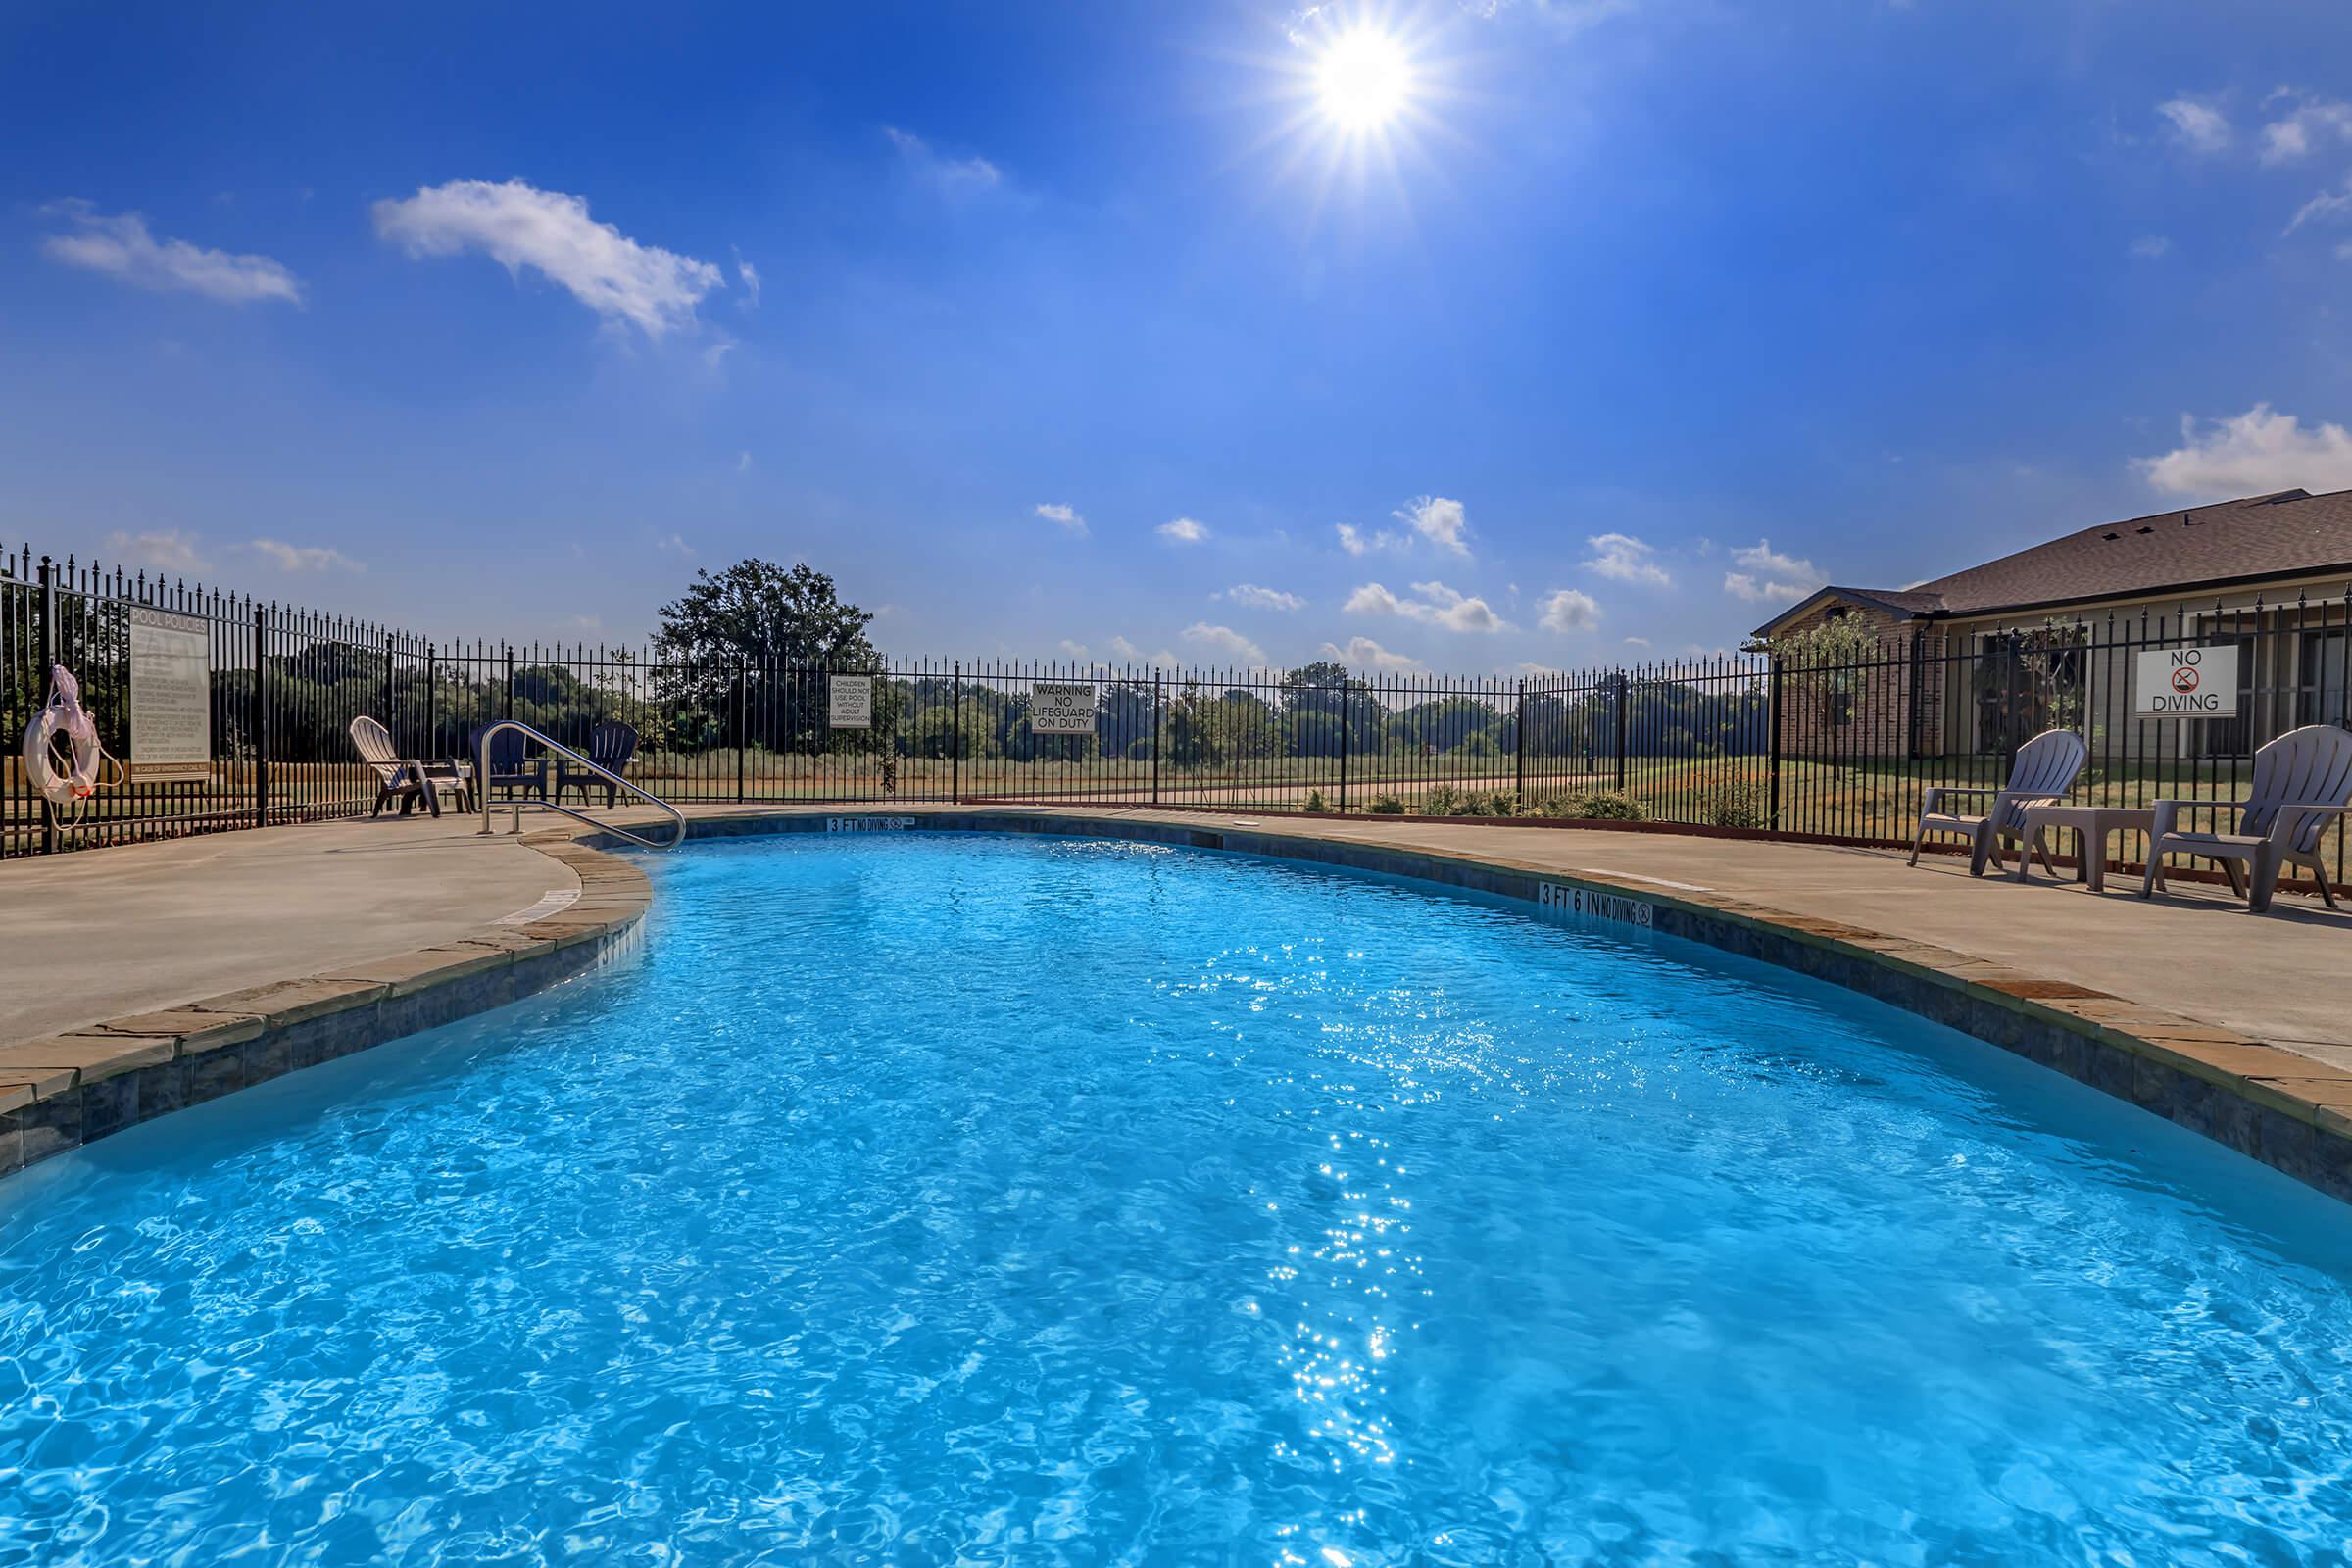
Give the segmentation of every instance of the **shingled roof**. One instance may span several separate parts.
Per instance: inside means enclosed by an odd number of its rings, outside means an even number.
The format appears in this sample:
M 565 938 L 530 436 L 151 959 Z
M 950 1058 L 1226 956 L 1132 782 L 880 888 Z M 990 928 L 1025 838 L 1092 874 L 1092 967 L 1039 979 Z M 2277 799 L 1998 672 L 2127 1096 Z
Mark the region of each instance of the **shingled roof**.
M 2352 490 L 2315 496 L 2299 489 L 2101 524 L 1903 590 L 1829 587 L 1777 616 L 1758 631 L 1764 635 L 1825 599 L 1838 598 L 1878 604 L 1911 617 L 1945 617 L 2026 611 L 2153 594 L 2210 589 L 2272 578 L 2352 570 Z

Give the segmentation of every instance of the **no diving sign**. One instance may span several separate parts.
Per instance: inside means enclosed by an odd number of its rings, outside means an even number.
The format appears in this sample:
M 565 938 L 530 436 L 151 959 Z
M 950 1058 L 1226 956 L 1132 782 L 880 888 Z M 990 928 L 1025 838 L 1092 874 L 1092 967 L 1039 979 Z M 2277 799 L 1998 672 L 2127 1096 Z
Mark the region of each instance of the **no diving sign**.
M 2153 718 L 2233 717 L 2238 711 L 2238 663 L 2240 651 L 2236 644 L 2141 652 L 2136 657 L 2134 716 Z

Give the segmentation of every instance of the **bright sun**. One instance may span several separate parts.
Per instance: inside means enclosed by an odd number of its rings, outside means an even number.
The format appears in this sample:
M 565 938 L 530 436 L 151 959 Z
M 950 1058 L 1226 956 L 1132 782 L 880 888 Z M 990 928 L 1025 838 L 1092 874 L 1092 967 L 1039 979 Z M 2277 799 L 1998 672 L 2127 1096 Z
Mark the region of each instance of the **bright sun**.
M 1403 46 L 1393 36 L 1366 27 L 1340 34 L 1323 52 L 1315 68 L 1315 90 L 1322 113 L 1347 134 L 1366 134 L 1383 128 L 1407 105 L 1414 87 L 1412 64 Z

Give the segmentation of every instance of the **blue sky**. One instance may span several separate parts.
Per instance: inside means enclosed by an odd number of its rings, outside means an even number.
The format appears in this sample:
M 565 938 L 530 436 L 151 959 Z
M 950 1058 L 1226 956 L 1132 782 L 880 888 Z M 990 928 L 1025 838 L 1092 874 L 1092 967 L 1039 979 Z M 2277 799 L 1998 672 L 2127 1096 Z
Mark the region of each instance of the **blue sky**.
M 1502 673 L 1720 648 L 1821 580 L 1897 587 L 2100 519 L 2288 485 L 2352 488 L 2352 7 L 2292 0 L 2230 7 L 2166 0 L 1514 0 L 1331 6 L 990 4 L 661 8 L 12 6 L 1 19 L 0 533 L 392 620 L 435 636 L 637 637 L 695 569 L 756 554 L 831 571 L 891 652 L 1297 662 L 1337 649 L 1357 664 Z M 1398 41 L 1411 93 L 1373 133 L 1344 135 L 1315 90 L 1321 51 L 1365 30 Z

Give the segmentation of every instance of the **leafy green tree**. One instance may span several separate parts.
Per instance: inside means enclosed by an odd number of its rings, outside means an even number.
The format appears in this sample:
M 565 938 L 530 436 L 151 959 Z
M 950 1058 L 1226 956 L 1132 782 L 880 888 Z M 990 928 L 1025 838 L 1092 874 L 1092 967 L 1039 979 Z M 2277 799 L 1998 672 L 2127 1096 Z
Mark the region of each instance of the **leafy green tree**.
M 1382 713 L 1370 683 L 1352 675 L 1337 661 L 1323 660 L 1291 670 L 1281 678 L 1285 753 L 1304 757 L 1337 757 L 1344 737 L 1348 752 L 1361 754 L 1379 750 L 1382 732 Z
M 824 680 L 808 671 L 871 672 L 881 663 L 879 654 L 864 633 L 873 615 L 840 599 L 832 578 L 801 563 L 787 569 L 767 561 L 748 558 L 717 573 L 700 570 L 682 597 L 662 608 L 657 635 L 657 690 L 678 709 L 682 724 L 694 713 L 710 716 L 715 729 L 740 729 L 743 742 L 777 749 L 809 749 L 827 744 L 825 717 L 830 700 Z M 743 689 L 743 714 L 734 714 L 739 681 Z
M 757 559 L 747 559 L 716 574 L 700 570 L 684 595 L 661 609 L 657 645 L 665 659 L 695 663 L 739 660 L 755 663 L 796 663 L 834 666 L 870 666 L 879 657 L 864 633 L 873 615 L 839 599 L 833 578 L 801 563 L 787 569 Z
M 1501 750 L 1504 715 L 1489 703 L 1458 695 L 1425 701 L 1402 710 L 1391 720 L 1391 732 L 1409 741 L 1416 750 L 1424 746 L 1437 753 L 1449 753 L 1468 744 L 1474 737 L 1484 737 L 1490 753 Z

